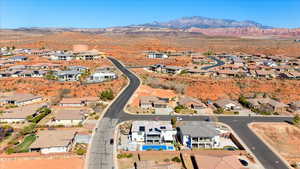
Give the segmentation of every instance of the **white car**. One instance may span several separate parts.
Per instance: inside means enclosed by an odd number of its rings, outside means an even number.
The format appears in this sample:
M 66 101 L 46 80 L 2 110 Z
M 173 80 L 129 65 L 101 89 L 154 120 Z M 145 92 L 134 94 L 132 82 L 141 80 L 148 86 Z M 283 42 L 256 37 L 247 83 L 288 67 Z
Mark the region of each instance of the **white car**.
M 178 121 L 182 121 L 183 119 L 180 117 L 176 117 L 177 122 Z

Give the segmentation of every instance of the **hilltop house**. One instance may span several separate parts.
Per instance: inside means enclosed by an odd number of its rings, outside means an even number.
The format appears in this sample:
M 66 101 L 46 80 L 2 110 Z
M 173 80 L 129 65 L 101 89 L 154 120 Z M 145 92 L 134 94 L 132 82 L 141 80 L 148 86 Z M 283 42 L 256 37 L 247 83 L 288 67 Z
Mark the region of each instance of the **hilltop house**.
M 178 136 L 182 144 L 188 148 L 192 149 L 193 148 L 215 148 L 219 146 L 220 142 L 220 138 L 215 126 L 210 122 L 198 121 L 194 121 L 192 122 L 186 123 L 183 125 L 179 127 L 179 131 Z
M 37 134 L 37 138 L 35 142 L 34 143 L 30 145 L 29 150 L 31 152 L 40 152 L 41 154 L 58 153 L 66 152 L 70 151 L 73 144 L 74 139 L 76 135 L 76 132 L 72 130 L 40 130 Z
M 183 70 L 185 69 L 183 67 L 175 66 L 165 66 L 161 68 L 162 73 L 174 74 L 178 74 Z
M 74 56 L 72 54 L 66 53 L 55 53 L 51 55 L 50 56 L 50 60 L 56 60 L 65 61 L 69 61 L 74 59 Z
M 76 58 L 80 60 L 94 60 L 100 58 L 101 55 L 105 55 L 104 54 L 96 51 L 87 51 L 85 52 L 81 52 L 76 55 Z
M 73 71 L 84 72 L 88 70 L 90 68 L 83 66 L 68 66 L 67 69 L 71 71 Z
M 155 52 L 152 52 L 148 53 L 148 58 L 155 59 L 159 59 L 157 58 L 161 59 L 168 58 L 168 55 L 167 55 L 163 53 Z
M 25 61 L 29 59 L 25 56 L 13 56 L 7 59 L 10 61 L 16 62 L 21 61 Z
M 83 72 L 76 71 L 72 71 L 73 70 L 69 71 L 58 71 L 57 70 L 56 75 L 59 81 L 78 81 L 82 73 Z
M 169 121 L 134 121 L 132 122 L 131 135 L 131 140 L 132 142 L 136 142 L 148 144 L 153 144 L 170 143 L 174 141 L 176 133 L 176 130 L 174 129 Z

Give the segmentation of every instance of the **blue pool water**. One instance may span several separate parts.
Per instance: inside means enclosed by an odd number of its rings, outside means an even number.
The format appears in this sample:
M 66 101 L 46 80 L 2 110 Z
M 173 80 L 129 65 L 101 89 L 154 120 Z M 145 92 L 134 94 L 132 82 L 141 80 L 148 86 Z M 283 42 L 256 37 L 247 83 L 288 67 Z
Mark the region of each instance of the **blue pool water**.
M 145 151 L 148 150 L 166 150 L 173 151 L 174 150 L 174 146 L 160 145 L 142 145 L 141 150 Z

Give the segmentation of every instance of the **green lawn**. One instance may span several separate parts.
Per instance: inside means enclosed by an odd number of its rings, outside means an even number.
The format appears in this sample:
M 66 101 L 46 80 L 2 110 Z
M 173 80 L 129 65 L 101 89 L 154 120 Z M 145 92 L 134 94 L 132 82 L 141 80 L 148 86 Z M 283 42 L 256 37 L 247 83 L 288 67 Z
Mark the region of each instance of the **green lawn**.
M 27 152 L 29 147 L 36 139 L 36 135 L 32 134 L 33 135 L 26 136 L 24 140 L 21 144 L 17 145 L 16 150 L 18 152 Z

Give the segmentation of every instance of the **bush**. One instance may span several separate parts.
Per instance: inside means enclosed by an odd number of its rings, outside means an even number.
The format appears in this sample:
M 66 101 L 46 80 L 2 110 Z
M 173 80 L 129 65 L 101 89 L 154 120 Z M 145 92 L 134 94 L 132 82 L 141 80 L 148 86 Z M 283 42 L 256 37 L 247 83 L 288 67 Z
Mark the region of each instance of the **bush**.
M 173 157 L 171 160 L 174 162 L 179 162 L 177 163 L 181 162 L 181 159 L 180 158 L 176 156 L 177 157 Z
M 76 154 L 79 155 L 84 155 L 86 152 L 86 150 L 82 148 L 78 148 L 76 151 Z
M 295 125 L 299 125 L 300 123 L 300 118 L 299 114 L 296 114 L 293 118 L 293 124 Z
M 240 96 L 238 102 L 239 100 L 239 103 L 245 107 L 250 108 L 251 106 L 250 107 L 250 102 L 248 101 L 247 100 L 244 96 Z
M 112 100 L 114 97 L 113 91 L 110 89 L 103 91 L 100 93 L 100 99 L 105 101 L 109 100 Z
M 22 130 L 21 128 L 20 134 L 23 135 L 32 134 L 36 132 L 36 128 L 35 130 L 36 124 L 32 123 L 34 124 L 31 124 L 27 126 L 25 126 Z
M 132 158 L 133 156 L 133 154 L 129 153 L 130 154 L 123 153 L 122 154 L 118 154 L 117 157 L 118 159 L 127 158 Z
M 10 147 L 11 148 L 7 148 L 5 152 L 8 154 L 12 154 L 17 152 L 16 151 L 14 148 Z
M 30 116 L 33 118 L 27 117 L 29 118 L 28 121 L 30 122 L 37 123 L 41 120 L 46 116 L 51 113 L 51 110 L 48 108 L 42 108 L 38 110 L 39 111 L 36 111 L 40 113 L 36 116 L 34 117 Z
M 172 117 L 171 119 L 171 123 L 174 127 L 175 126 L 177 121 L 176 117 Z
M 181 110 L 186 109 L 183 105 L 179 105 L 174 108 L 174 109 L 176 113 L 179 113 Z

